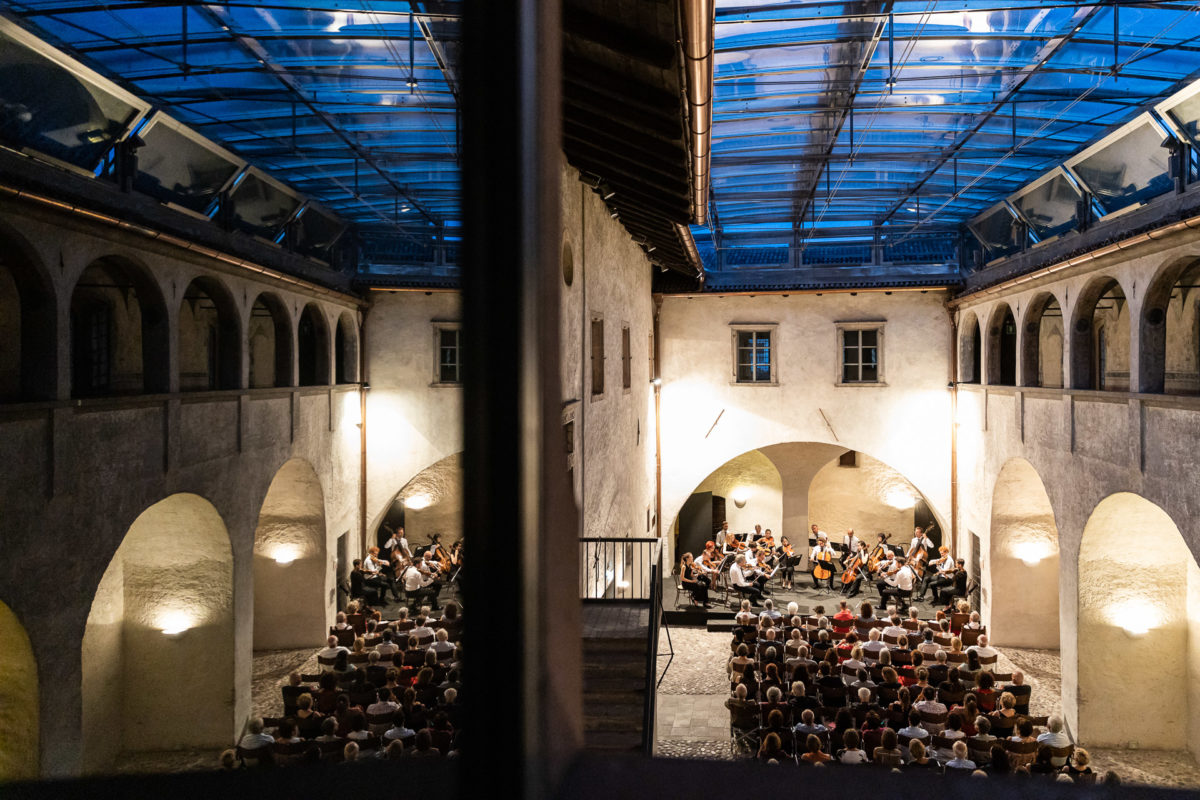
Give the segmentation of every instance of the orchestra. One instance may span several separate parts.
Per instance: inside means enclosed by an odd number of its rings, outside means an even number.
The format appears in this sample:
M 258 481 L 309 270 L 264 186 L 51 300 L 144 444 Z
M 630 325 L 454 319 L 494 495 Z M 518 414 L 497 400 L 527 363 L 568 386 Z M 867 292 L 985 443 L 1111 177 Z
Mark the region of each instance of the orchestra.
M 902 547 L 890 545 L 891 532 L 878 532 L 874 546 L 857 536 L 853 528 L 847 529 L 844 540 L 836 547 L 816 523 L 812 525 L 811 547 L 807 554 L 794 548 L 786 536 L 776 538 L 770 530 L 757 525 L 748 533 L 734 533 L 725 521 L 689 568 L 709 586 L 716 586 L 724 574 L 729 576 L 728 585 L 736 587 L 740 595 L 759 601 L 769 593 L 769 581 L 780 574 L 779 590 L 794 590 L 794 572 L 807 557 L 807 570 L 817 591 L 832 591 L 836 588 L 846 597 L 856 597 L 865 582 L 875 585 L 881 603 L 893 601 L 905 608 L 913 601 L 922 601 L 931 590 L 934 597 L 965 587 L 963 560 L 954 558 L 946 546 L 937 547 L 929 535 L 935 526 L 916 527 L 911 540 Z

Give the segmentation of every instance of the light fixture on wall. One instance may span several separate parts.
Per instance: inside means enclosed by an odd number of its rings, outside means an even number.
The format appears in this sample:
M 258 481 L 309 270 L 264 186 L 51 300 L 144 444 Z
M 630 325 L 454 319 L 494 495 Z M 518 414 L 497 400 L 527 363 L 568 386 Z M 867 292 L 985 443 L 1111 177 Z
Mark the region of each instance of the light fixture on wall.
M 173 612 L 169 612 L 163 616 L 160 622 L 160 630 L 163 635 L 174 638 L 179 636 L 190 629 L 192 621 L 187 614 L 177 611 Z
M 433 504 L 433 498 L 427 493 L 418 493 L 403 500 L 406 509 L 413 510 L 422 510 Z
M 749 490 L 743 487 L 739 487 L 731 493 L 731 498 L 737 508 L 744 508 L 750 497 Z
M 296 560 L 297 554 L 294 548 L 285 547 L 278 549 L 274 556 L 274 561 L 281 566 L 288 566 Z
M 1149 631 L 1162 623 L 1162 613 L 1160 607 L 1144 599 L 1138 598 L 1119 601 L 1109 609 L 1109 619 L 1123 630 L 1130 638 L 1139 638 L 1146 635 Z
M 653 386 L 658 387 L 662 386 L 662 381 L 661 377 L 653 377 L 650 382 Z
M 1050 549 L 1046 543 L 1034 541 L 1018 542 L 1013 547 L 1013 554 L 1024 564 L 1028 567 L 1035 566 L 1047 557 Z

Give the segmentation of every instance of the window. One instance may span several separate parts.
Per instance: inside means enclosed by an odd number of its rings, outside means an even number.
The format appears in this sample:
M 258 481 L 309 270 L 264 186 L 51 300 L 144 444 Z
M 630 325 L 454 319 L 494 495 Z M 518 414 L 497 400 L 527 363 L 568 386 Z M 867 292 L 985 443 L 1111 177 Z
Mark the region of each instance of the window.
M 461 332 L 458 325 L 435 325 L 435 345 L 437 356 L 435 367 L 434 385 L 460 385 L 462 380 L 461 369 L 461 349 L 460 338 Z
M 630 389 L 632 381 L 631 378 L 632 361 L 630 328 L 626 326 L 622 330 L 622 381 L 624 389 Z
M 766 327 L 757 326 L 753 327 L 734 328 L 735 367 L 734 372 L 735 383 L 747 383 L 770 384 L 775 383 L 774 359 L 772 351 L 774 335 L 774 326 Z
M 604 319 L 593 319 L 591 323 L 591 394 L 594 396 L 603 394 L 604 390 Z
M 838 384 L 846 384 L 883 383 L 883 378 L 880 358 L 883 330 L 877 323 L 868 325 L 843 325 L 838 328 L 839 343 L 841 348 L 841 369 Z
M 839 467 L 856 468 L 857 466 L 857 454 L 855 450 L 850 450 L 839 457 Z

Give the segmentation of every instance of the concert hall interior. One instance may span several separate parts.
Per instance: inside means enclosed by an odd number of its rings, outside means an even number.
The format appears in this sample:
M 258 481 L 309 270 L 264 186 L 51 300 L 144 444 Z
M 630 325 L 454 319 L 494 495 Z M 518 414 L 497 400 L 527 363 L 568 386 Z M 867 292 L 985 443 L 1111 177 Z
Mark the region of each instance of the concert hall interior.
M 713 797 L 746 784 L 879 787 L 900 773 L 981 774 L 984 796 L 1012 796 L 1009 781 L 1200 788 L 1200 9 L 1195 2 L 708 0 L 271 0 L 0 1 L 0 779 L 47 798 L 63 786 L 127 794 L 369 791 L 394 770 L 417 794 L 588 798 L 617 783 Z

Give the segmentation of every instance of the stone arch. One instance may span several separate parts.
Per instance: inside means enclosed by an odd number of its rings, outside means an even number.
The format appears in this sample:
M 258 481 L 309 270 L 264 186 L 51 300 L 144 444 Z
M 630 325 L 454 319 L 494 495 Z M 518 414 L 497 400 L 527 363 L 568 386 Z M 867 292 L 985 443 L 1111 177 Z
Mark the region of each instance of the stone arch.
M 958 361 L 959 375 L 959 382 L 977 384 L 982 382 L 982 346 L 980 325 L 977 317 L 974 312 L 968 311 L 963 314 L 959 329 L 959 357 Z
M 1192 290 L 1200 286 L 1200 258 L 1183 258 L 1164 266 L 1150 283 L 1146 293 L 1140 320 L 1139 391 L 1149 393 L 1200 394 L 1200 342 L 1197 335 L 1197 310 L 1200 294 Z
M 181 391 L 198 390 L 235 389 L 241 387 L 242 338 L 240 318 L 233 297 L 223 283 L 214 277 L 198 276 L 188 284 L 181 302 L 177 327 L 178 339 L 179 386 Z
M 286 305 L 275 293 L 264 292 L 259 294 L 251 308 L 250 319 L 247 329 L 249 360 L 249 388 L 286 387 L 293 385 L 293 324 Z
M 77 397 L 170 392 L 169 345 L 170 335 L 166 303 L 159 287 L 147 269 L 126 258 L 107 256 L 92 262 L 81 274 L 73 289 L 70 308 L 71 332 L 71 394 Z
M 998 476 L 992 493 L 989 553 L 984 583 L 988 587 L 984 610 L 993 642 L 1007 646 L 1059 650 L 1059 538 L 1053 510 L 1044 485 L 1035 468 L 1027 460 L 1016 458 L 1005 463 Z
M 39 771 L 39 700 L 37 663 L 27 632 L 14 612 L 0 601 L 0 673 L 4 676 L 0 683 L 0 784 L 10 781 L 37 779 Z
M 316 303 L 309 303 L 304 308 L 299 319 L 297 329 L 298 373 L 298 386 L 330 385 L 330 353 L 328 325 L 323 312 Z
M 904 503 L 903 526 L 893 531 L 892 544 L 902 544 L 911 537 L 913 515 L 922 502 L 935 517 L 937 512 L 921 491 L 898 470 L 866 453 L 856 452 L 856 464 L 866 464 L 867 468 L 857 467 L 859 490 L 871 493 L 870 503 L 859 504 L 863 515 L 853 518 L 814 519 L 811 512 L 838 506 L 838 494 L 853 490 L 854 481 L 839 481 L 829 487 L 830 499 L 824 500 L 810 495 L 814 480 L 823 470 L 838 470 L 838 458 L 851 451 L 843 445 L 815 442 L 787 442 L 761 446 L 728 459 L 708 474 L 676 508 L 664 511 L 671 530 L 682 533 L 684 507 L 698 488 L 710 484 L 718 488 L 724 485 L 736 490 L 735 481 L 722 480 L 722 472 L 730 466 L 745 463 L 747 454 L 757 452 L 766 457 L 778 472 L 780 503 L 778 528 L 764 520 L 764 528 L 771 527 L 777 539 L 786 535 L 797 548 L 805 548 L 810 524 L 816 523 L 838 540 L 845 527 L 853 526 L 861 533 L 862 525 L 873 525 L 889 515 L 881 508 L 888 505 L 899 513 L 890 514 L 892 526 L 901 524 L 900 504 Z M 673 549 L 676 539 L 672 537 L 667 545 Z M 770 494 L 773 487 L 767 486 L 764 495 Z M 942 525 L 937 535 L 943 535 L 946 530 Z M 759 487 L 746 487 L 753 494 Z M 734 504 L 728 497 L 727 510 Z M 898 499 L 901 492 L 906 493 L 903 501 Z
M 1123 390 L 1128 388 L 1128 380 L 1119 380 L 1120 366 L 1124 362 L 1128 374 L 1129 339 L 1126 295 L 1119 281 L 1111 276 L 1099 276 L 1090 281 L 1077 298 L 1069 333 L 1070 389 L 1094 389 Z M 1111 373 L 1119 373 L 1116 380 Z
M 1043 292 L 1036 295 L 1026 307 L 1021 348 L 1021 385 L 1030 387 L 1063 388 L 1063 370 L 1064 334 L 1061 303 L 1053 292 Z
M 320 481 L 309 461 L 294 457 L 283 464 L 274 477 L 261 506 L 254 538 L 254 646 L 256 650 L 306 647 L 322 640 L 328 621 L 328 566 L 324 498 Z
M 1147 749 L 1180 749 L 1193 744 L 1200 729 L 1200 651 L 1200 569 L 1174 521 L 1163 509 L 1137 494 L 1118 493 L 1105 498 L 1094 509 L 1085 526 L 1079 550 L 1077 698 L 1065 697 L 1069 714 L 1074 700 L 1076 738 L 1089 747 L 1124 746 L 1132 741 Z M 1154 665 L 1152 674 L 1128 669 L 1131 664 Z
M 234 720 L 235 699 L 233 589 L 233 556 L 224 520 L 210 502 L 195 494 L 181 493 L 167 497 L 143 511 L 131 525 L 101 579 L 89 613 L 82 644 L 82 761 L 85 772 L 107 772 L 122 752 L 157 751 L 187 748 L 227 746 L 238 729 Z
M 1017 329 L 1013 309 L 1007 302 L 1001 301 L 994 308 L 989 319 L 987 329 L 987 356 L 985 360 L 987 375 L 987 384 L 992 385 L 1016 385 L 1017 349 Z
M 335 357 L 335 383 L 340 384 L 356 383 L 358 379 L 359 355 L 358 329 L 353 316 L 350 312 L 346 311 L 339 316 L 336 328 L 334 353 Z
M 0 401 L 37 400 L 54 399 L 57 389 L 57 302 L 52 280 L 31 248 L 20 237 L 0 226 L 0 340 L 7 344 L 0 348 Z
M 420 471 L 403 486 L 388 503 L 375 526 L 375 536 L 369 544 L 382 545 L 387 537 L 383 527 L 384 522 L 393 528 L 403 524 L 410 545 L 414 550 L 428 543 L 432 533 L 442 533 L 442 544 L 448 546 L 463 537 L 462 506 L 463 465 L 461 451 L 443 458 Z

